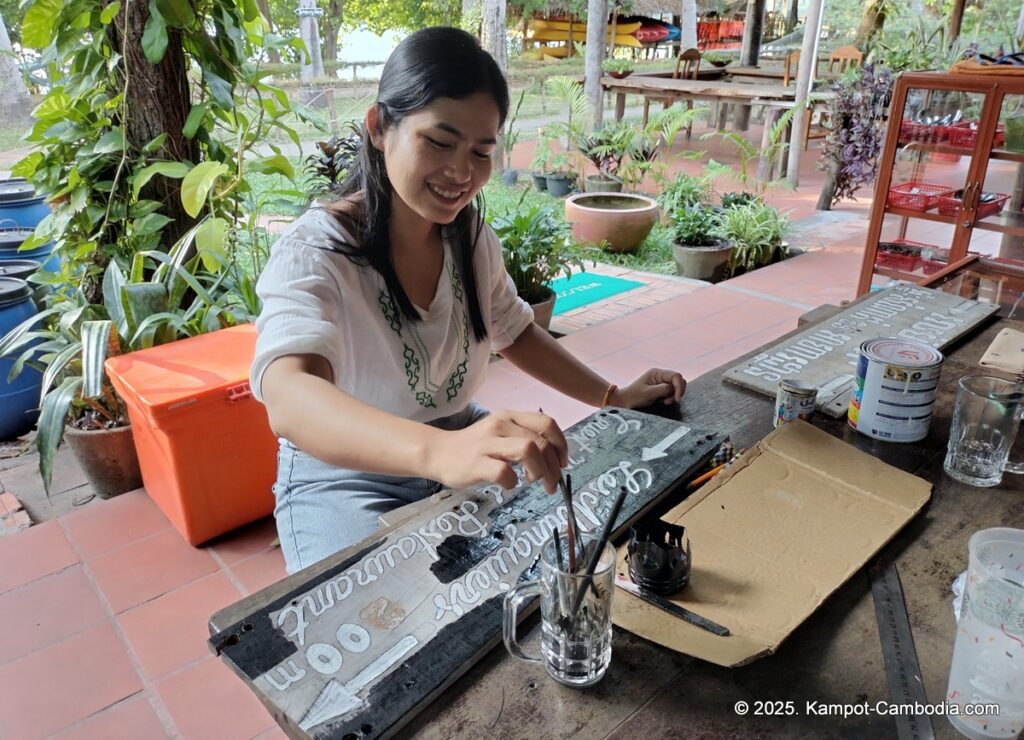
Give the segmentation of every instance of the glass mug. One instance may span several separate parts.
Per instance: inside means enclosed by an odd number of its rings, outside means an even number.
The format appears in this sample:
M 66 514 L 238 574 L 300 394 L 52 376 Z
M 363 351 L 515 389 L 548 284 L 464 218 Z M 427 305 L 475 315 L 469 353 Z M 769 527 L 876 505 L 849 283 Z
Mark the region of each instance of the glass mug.
M 598 543 L 594 533 L 580 533 L 583 554 L 579 561 L 579 574 L 567 572 L 567 544 L 564 537 L 560 539 L 561 550 L 560 567 L 553 538 L 549 538 L 542 547 L 540 558 L 541 570 L 540 579 L 519 584 L 507 593 L 504 600 L 503 633 L 504 643 L 512 656 L 528 662 L 543 663 L 550 676 L 560 683 L 576 687 L 590 686 L 601 680 L 610 664 L 612 632 L 611 609 L 614 586 L 615 550 L 610 544 L 605 544 L 591 579 L 583 575 Z M 541 599 L 541 655 L 527 655 L 516 639 L 518 610 L 523 601 L 538 595 Z
M 1004 472 L 1024 473 L 1024 463 L 1008 463 L 1008 456 L 1015 439 L 1024 407 L 1024 394 L 1016 383 L 996 377 L 973 375 L 959 379 L 944 469 L 954 479 L 972 486 L 990 487 L 999 485 Z
M 958 714 L 948 713 L 948 719 L 958 731 L 976 740 L 992 738 L 1017 738 L 1024 728 L 1024 585 L 1024 529 L 994 528 L 975 532 L 968 542 L 969 562 L 959 620 L 957 624 L 946 701 L 961 707 Z M 971 716 L 964 708 L 968 705 L 998 704 L 998 712 Z

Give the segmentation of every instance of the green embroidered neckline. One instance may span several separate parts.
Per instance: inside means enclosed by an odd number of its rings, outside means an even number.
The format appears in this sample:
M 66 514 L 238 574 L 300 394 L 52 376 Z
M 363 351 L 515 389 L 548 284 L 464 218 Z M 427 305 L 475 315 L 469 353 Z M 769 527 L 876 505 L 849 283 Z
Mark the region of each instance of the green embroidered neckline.
M 459 344 L 459 351 L 445 377 L 438 383 L 437 368 L 433 367 L 431 355 L 418 330 L 416 322 L 406 321 L 383 283 L 382 277 L 378 289 L 378 303 L 389 326 L 402 344 L 404 365 L 408 388 L 420 406 L 427 408 L 437 408 L 436 398 L 442 390 L 448 403 L 455 399 L 464 384 L 469 361 L 468 316 L 464 290 L 456 267 L 449 257 L 449 251 L 446 244 L 444 270 L 448 277 L 453 297 L 453 306 L 449 315 L 451 328 L 456 332 Z

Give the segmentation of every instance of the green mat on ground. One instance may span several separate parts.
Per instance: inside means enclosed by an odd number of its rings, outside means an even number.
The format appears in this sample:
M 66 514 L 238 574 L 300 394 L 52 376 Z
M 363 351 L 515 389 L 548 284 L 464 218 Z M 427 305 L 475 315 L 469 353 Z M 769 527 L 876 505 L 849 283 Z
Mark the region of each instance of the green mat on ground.
M 645 285 L 641 282 L 594 273 L 581 272 L 574 274 L 569 278 L 556 278 L 549 285 L 557 294 L 554 310 L 555 316 L 577 308 Z

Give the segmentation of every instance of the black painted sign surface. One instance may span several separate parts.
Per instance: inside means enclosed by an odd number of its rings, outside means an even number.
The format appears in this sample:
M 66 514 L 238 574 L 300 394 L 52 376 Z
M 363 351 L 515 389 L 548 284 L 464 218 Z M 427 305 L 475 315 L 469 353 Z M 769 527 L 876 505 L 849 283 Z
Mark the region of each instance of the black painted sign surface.
M 502 600 L 506 591 L 520 581 L 536 578 L 539 550 L 556 526 L 564 527 L 566 512 L 560 496 L 549 496 L 538 482 L 509 491 L 491 485 L 454 492 L 366 541 L 241 602 L 236 623 L 212 637 L 211 645 L 251 686 L 291 736 L 320 738 L 371 737 L 390 734 L 500 641 Z M 567 430 L 576 517 L 583 531 L 600 531 L 621 486 L 629 491 L 614 530 L 622 532 L 711 456 L 721 440 L 673 421 L 632 411 L 606 408 Z

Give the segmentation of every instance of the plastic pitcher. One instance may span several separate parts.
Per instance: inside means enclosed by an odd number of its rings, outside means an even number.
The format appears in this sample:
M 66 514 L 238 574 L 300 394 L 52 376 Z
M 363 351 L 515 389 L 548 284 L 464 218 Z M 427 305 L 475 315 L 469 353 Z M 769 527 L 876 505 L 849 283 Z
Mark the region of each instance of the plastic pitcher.
M 1024 529 L 994 528 L 979 531 L 972 535 L 968 543 L 969 561 L 963 601 L 957 627 L 946 700 L 955 709 L 948 712 L 948 719 L 959 732 L 977 740 L 1000 738 L 1016 738 L 1024 729 Z M 997 705 L 998 712 L 987 709 L 983 705 Z

